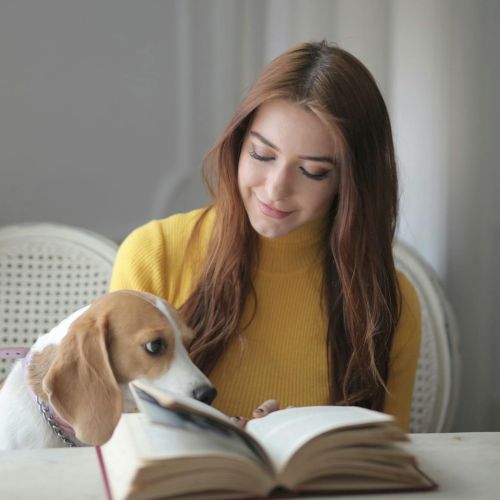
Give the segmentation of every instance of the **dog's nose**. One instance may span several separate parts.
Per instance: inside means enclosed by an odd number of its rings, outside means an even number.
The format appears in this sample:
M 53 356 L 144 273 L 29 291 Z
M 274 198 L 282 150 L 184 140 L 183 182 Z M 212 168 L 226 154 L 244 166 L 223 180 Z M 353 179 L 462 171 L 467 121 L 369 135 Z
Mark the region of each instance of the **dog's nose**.
M 193 391 L 193 398 L 206 404 L 210 405 L 215 398 L 217 394 L 217 390 L 213 386 L 205 385 L 195 388 Z

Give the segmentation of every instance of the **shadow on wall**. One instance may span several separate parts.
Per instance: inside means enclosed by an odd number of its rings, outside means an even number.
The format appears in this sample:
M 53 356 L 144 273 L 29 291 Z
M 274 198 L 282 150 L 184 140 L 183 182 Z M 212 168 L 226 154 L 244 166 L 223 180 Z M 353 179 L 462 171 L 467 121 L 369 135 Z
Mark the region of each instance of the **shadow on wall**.
M 165 172 L 157 185 L 157 187 L 151 201 L 151 218 L 156 219 L 160 219 L 178 213 L 187 212 L 208 205 L 210 200 L 208 192 L 202 180 L 201 169 L 196 170 L 182 171 Z

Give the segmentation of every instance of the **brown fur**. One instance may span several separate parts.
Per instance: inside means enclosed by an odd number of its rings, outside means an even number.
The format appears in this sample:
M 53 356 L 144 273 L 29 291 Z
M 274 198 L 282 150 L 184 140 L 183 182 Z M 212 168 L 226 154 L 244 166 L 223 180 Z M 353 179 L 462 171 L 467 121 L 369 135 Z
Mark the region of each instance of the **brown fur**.
M 75 320 L 59 346 L 50 345 L 41 352 L 34 354 L 30 365 L 29 376 L 36 393 L 51 405 L 62 418 L 72 425 L 79 440 L 90 445 L 101 444 L 109 439 L 120 417 L 122 410 L 122 396 L 119 386 L 141 376 L 152 379 L 165 371 L 171 362 L 173 351 L 172 328 L 165 315 L 154 306 L 155 297 L 127 290 L 107 294 L 100 298 L 81 316 Z M 161 336 L 167 347 L 164 356 L 150 357 L 141 346 Z M 193 334 L 180 320 L 177 312 L 165 304 L 181 328 L 184 344 L 189 344 Z
M 36 395 L 43 400 L 47 402 L 48 398 L 43 388 L 43 380 L 46 374 L 54 360 L 57 354 L 58 346 L 54 345 L 48 345 L 46 348 L 39 352 L 35 352 L 32 356 L 29 364 L 28 373 L 28 383 L 33 389 Z

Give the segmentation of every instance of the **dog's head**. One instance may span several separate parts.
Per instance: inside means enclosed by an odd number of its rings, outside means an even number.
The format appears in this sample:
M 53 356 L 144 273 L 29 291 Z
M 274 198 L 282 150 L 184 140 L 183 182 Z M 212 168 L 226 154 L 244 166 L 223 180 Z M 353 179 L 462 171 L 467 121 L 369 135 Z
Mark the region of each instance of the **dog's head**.
M 53 351 L 49 366 L 41 369 L 45 350 L 33 357 L 30 366 L 30 378 L 35 379 L 35 392 L 42 392 L 44 397 L 62 418 L 72 425 L 77 439 L 84 443 L 94 445 L 102 444 L 109 439 L 121 415 L 123 406 L 122 395 L 119 385 L 138 379 L 144 378 L 160 388 L 192 397 L 210 404 L 217 393 L 207 378 L 191 361 L 186 349 L 192 341 L 193 333 L 184 323 L 175 309 L 161 299 L 153 295 L 129 290 L 123 290 L 104 295 L 92 304 L 83 314 L 73 321 L 58 347 L 49 346 Z M 41 380 L 35 373 L 41 370 L 45 374 Z M 39 381 L 38 391 L 36 385 L 37 377 Z

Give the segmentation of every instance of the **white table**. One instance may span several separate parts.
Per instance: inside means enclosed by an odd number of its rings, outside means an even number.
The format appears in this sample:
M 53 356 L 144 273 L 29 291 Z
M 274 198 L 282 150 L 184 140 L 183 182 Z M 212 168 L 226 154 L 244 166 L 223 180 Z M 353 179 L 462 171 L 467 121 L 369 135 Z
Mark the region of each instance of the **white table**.
M 496 500 L 500 498 L 500 433 L 452 433 L 448 434 L 419 434 L 411 435 L 413 451 L 416 455 L 421 469 L 439 484 L 439 490 L 420 493 L 353 495 L 344 498 L 349 500 L 389 498 L 393 500 L 444 499 L 454 500 L 461 499 L 473 500 L 480 499 Z M 8 452 L 0 452 L 0 499 L 5 500 L 50 500 L 104 500 L 106 497 L 94 448 L 82 448 L 72 449 L 63 448 L 40 450 L 23 450 Z M 336 496 L 331 498 L 339 499 L 343 497 Z

